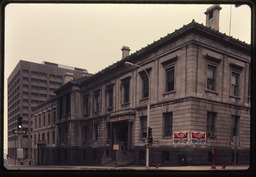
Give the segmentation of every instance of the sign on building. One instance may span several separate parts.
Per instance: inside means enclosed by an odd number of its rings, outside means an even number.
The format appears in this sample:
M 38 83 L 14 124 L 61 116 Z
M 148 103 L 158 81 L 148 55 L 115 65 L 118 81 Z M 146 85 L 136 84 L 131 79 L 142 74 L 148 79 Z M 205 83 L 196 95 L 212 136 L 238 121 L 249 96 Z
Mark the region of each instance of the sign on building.
M 113 150 L 119 150 L 119 144 L 113 144 Z
M 206 133 L 204 132 L 191 132 L 192 145 L 193 144 L 205 144 L 206 142 Z
M 24 157 L 24 153 L 23 148 L 17 148 L 17 159 L 23 159 Z
M 185 132 L 174 132 L 174 133 L 173 137 L 174 143 L 178 144 L 177 143 L 183 144 L 181 143 L 188 143 L 188 132 L 187 131 Z

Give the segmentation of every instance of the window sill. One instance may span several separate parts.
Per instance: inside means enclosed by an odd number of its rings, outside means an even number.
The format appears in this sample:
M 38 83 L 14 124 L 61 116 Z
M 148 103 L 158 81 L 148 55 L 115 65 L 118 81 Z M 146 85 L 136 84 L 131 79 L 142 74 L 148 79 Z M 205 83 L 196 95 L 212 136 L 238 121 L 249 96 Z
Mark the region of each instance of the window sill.
M 175 94 L 176 92 L 176 90 L 171 90 L 173 91 L 168 91 L 162 94 L 164 95 Z
M 140 101 L 144 101 L 149 100 L 149 97 L 144 97 L 146 98 L 141 98 Z
M 126 107 L 130 105 L 130 102 L 126 102 L 128 103 L 124 103 L 120 106 L 125 107 Z
M 89 112 L 88 114 L 84 114 L 83 117 L 84 118 L 88 118 L 89 116 Z
M 161 138 L 166 139 L 173 139 L 173 137 L 171 136 L 164 136 Z
M 242 98 L 239 96 L 230 95 L 229 97 L 232 98 L 236 99 L 236 101 L 238 101 Z
M 94 115 L 99 115 L 100 113 L 100 111 L 96 111 L 95 110 Z
M 113 107 L 108 107 L 107 110 L 109 112 L 113 111 Z
M 217 95 L 220 94 L 216 91 L 208 89 L 206 89 L 205 92 L 206 92 L 212 93 Z

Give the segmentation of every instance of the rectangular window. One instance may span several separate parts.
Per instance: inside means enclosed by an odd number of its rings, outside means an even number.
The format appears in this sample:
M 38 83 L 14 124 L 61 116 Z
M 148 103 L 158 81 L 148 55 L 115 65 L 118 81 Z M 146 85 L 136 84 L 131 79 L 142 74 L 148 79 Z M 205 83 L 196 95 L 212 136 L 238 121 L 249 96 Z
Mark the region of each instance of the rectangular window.
M 47 134 L 47 143 L 48 145 L 50 141 L 50 137 L 48 132 Z
M 66 144 L 68 141 L 68 133 L 69 135 L 68 130 L 68 126 L 65 127 L 64 138 L 64 143 Z
M 216 115 L 218 115 L 214 112 L 207 112 L 207 137 L 211 138 L 215 138 L 215 133 L 216 119 Z
M 96 149 L 94 149 L 93 152 L 93 159 L 97 160 L 95 159 L 97 159 L 97 154 L 98 154 Z
M 94 124 L 94 140 L 98 140 L 98 124 Z
M 25 69 L 23 69 L 23 73 L 29 73 L 29 71 Z
M 141 130 L 141 138 L 147 138 L 147 116 L 144 116 L 140 118 Z
M 41 115 L 39 115 L 39 129 L 41 126 Z
M 84 96 L 83 99 L 83 111 L 85 116 L 88 116 L 89 114 L 89 96 Z
M 110 140 L 111 138 L 111 130 L 110 123 L 108 121 L 106 125 L 107 127 L 107 139 Z
M 53 118 L 55 124 L 56 121 L 56 108 L 54 108 L 53 113 Z
M 239 116 L 232 115 L 231 120 L 231 137 L 232 141 L 234 136 L 239 136 Z
M 162 151 L 162 161 L 165 162 L 170 160 L 170 152 L 168 151 Z
M 44 112 L 43 114 L 43 126 L 45 126 L 45 125 L 46 119 L 45 121 L 46 117 Z
M 35 118 L 35 128 L 37 128 L 37 118 Z
M 144 151 L 139 151 L 139 160 L 145 160 L 146 158 L 146 152 Z
M 52 144 L 55 144 L 55 132 L 53 130 L 52 137 Z
M 61 120 L 62 119 L 63 105 L 63 97 L 60 97 L 59 101 L 58 102 L 58 109 L 59 107 L 58 111 L 59 119 Z
M 143 77 L 142 80 L 142 98 L 146 98 L 149 97 L 149 81 L 148 77 Z
M 124 99 L 124 103 L 129 103 L 129 91 L 130 83 L 129 82 L 125 82 L 124 84 L 123 82 L 123 88 L 124 90 L 123 95 Z
M 163 120 L 164 124 L 163 131 L 164 131 L 163 133 L 165 137 L 172 136 L 172 118 L 173 120 L 172 112 L 167 112 L 169 113 L 164 113 L 163 116 L 164 118 L 164 122 Z
M 238 95 L 239 83 L 239 74 L 232 72 L 231 83 L 231 91 L 233 96 L 238 96 L 239 94 Z
M 86 150 L 83 150 L 82 153 L 83 159 L 87 158 L 86 157 Z
M 36 135 L 34 135 L 34 145 L 36 145 Z
M 98 91 L 94 93 L 96 94 L 94 96 L 95 102 L 95 112 L 101 111 L 100 110 L 100 92 Z
M 174 89 L 174 67 L 166 69 L 166 92 L 171 91 L 175 90 Z
M 69 114 L 70 114 L 70 109 L 71 111 L 70 107 L 71 109 L 71 103 L 70 105 L 71 98 L 70 100 L 71 95 L 69 94 L 67 94 L 66 97 L 66 112 L 64 113 Z
M 216 88 L 216 67 L 208 65 L 207 76 L 207 89 L 212 90 L 214 90 L 215 92 Z
M 48 111 L 48 125 L 50 125 L 50 111 Z
M 113 106 L 113 87 L 109 87 L 111 88 L 108 88 L 107 92 L 108 98 L 108 108 L 114 107 Z
M 39 72 L 33 71 L 31 71 L 31 74 L 34 75 L 39 75 Z
M 86 142 L 87 140 L 87 126 L 84 126 L 83 129 L 83 134 L 82 138 L 83 142 Z

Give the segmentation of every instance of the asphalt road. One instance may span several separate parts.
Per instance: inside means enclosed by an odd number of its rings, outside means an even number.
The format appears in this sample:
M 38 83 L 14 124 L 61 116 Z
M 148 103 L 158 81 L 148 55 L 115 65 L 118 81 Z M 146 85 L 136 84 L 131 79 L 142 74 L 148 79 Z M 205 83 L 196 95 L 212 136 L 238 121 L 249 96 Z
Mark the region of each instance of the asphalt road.
M 249 166 L 235 166 L 237 167 L 232 166 L 228 166 L 224 169 L 220 166 L 216 166 L 216 169 L 211 169 L 211 166 L 181 166 L 161 167 L 157 168 L 155 167 L 151 167 L 147 168 L 143 166 L 134 166 L 118 167 L 114 167 L 94 166 L 52 166 L 48 165 L 32 166 L 21 166 L 19 170 L 17 166 L 9 166 L 7 165 L 5 166 L 8 171 L 23 170 L 49 170 L 96 170 L 103 170 L 101 171 L 110 170 L 122 170 L 120 171 L 127 170 L 144 170 L 142 171 L 149 170 L 157 170 L 182 171 L 211 171 L 222 170 L 222 171 L 227 170 L 225 171 L 234 170 L 244 171 L 248 170 Z

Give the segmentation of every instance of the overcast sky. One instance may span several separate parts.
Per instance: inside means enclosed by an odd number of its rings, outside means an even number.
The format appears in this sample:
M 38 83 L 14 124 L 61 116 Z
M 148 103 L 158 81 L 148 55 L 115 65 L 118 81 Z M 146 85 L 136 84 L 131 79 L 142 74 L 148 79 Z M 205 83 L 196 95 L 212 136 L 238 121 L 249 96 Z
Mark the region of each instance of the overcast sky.
M 25 60 L 40 63 L 47 61 L 87 69 L 89 73 L 95 73 L 116 62 L 121 59 L 121 48 L 125 45 L 130 47 L 131 53 L 135 52 L 159 39 L 191 22 L 193 19 L 197 22 L 205 25 L 206 17 L 204 13 L 212 4 L 200 5 L 146 4 L 45 4 L 8 4 L 5 9 L 5 82 L 19 60 Z M 231 29 L 231 36 L 249 44 L 251 43 L 251 10 L 249 6 L 243 5 L 237 8 L 233 4 L 232 8 Z M 231 5 L 221 5 L 222 9 L 220 13 L 220 32 L 229 35 L 230 15 Z M 6 113 L 7 110 L 5 106 L 5 120 L 7 120 Z

